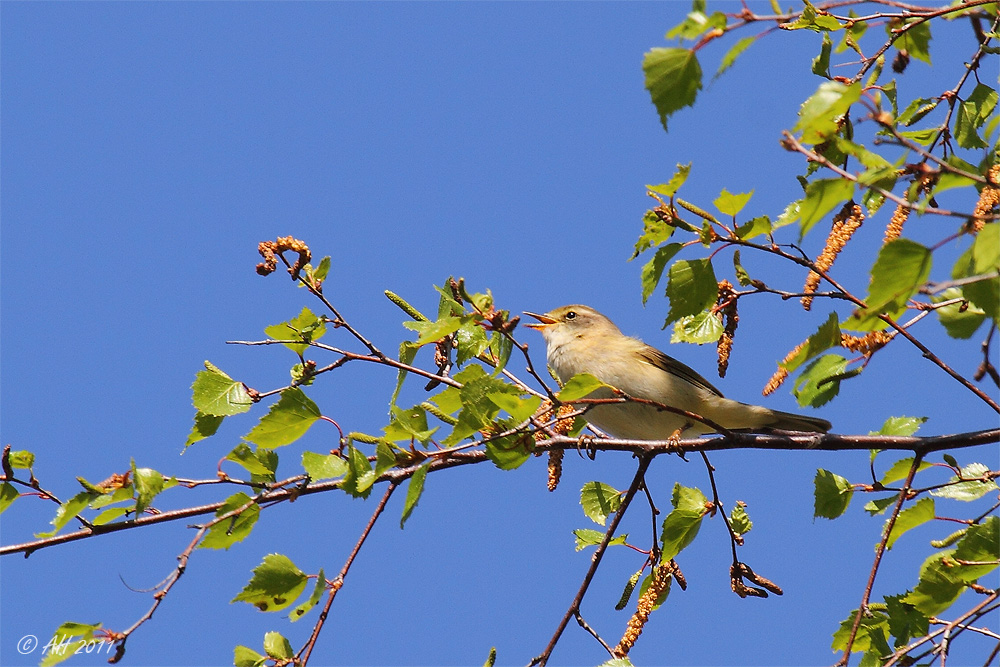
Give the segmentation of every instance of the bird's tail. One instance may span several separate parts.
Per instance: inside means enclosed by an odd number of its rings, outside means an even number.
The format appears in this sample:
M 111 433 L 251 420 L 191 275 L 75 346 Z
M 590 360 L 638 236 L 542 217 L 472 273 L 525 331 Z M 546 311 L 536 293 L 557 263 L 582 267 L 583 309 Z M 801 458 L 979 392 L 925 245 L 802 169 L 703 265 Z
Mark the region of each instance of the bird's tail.
M 832 425 L 829 421 L 819 418 L 772 410 L 775 420 L 766 425 L 771 428 L 784 430 L 825 433 L 831 429 Z

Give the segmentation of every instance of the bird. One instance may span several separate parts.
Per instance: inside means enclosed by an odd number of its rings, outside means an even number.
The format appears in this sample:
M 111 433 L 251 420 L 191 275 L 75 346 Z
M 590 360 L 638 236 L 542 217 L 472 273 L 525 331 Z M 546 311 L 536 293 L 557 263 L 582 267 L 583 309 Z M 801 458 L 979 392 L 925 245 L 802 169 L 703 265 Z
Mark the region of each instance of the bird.
M 560 307 L 543 314 L 524 312 L 539 322 L 524 325 L 541 333 L 546 343 L 548 366 L 563 385 L 577 374 L 588 373 L 610 387 L 600 387 L 585 398 L 614 398 L 616 389 L 631 397 L 651 401 L 700 416 L 726 429 L 756 432 L 775 430 L 827 433 L 833 425 L 824 419 L 774 410 L 725 398 L 719 390 L 688 366 L 638 339 L 625 335 L 610 319 L 591 307 L 577 304 Z M 589 423 L 610 435 L 620 439 L 661 440 L 717 432 L 712 426 L 656 406 L 635 402 L 591 405 L 584 416 Z

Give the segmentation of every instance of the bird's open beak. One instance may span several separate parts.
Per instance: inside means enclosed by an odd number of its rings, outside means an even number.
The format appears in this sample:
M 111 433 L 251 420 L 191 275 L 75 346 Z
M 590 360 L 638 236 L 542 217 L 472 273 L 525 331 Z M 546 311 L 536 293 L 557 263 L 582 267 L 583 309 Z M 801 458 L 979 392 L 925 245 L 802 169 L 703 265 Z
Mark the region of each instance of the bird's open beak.
M 546 315 L 538 314 L 526 311 L 523 313 L 540 321 L 537 323 L 529 323 L 524 325 L 526 327 L 541 331 L 546 327 L 556 323 L 556 320 Z

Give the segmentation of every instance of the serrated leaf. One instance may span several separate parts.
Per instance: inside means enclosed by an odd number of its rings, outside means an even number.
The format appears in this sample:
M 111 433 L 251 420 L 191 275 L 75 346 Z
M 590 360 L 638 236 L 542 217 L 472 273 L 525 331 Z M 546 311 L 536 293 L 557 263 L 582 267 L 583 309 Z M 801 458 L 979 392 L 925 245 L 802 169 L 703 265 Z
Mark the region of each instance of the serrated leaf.
M 199 544 L 199 548 L 228 550 L 230 546 L 248 537 L 259 518 L 260 508 L 258 504 L 251 504 L 241 512 L 212 526 Z M 240 492 L 229 497 L 215 513 L 215 517 L 221 517 L 248 504 L 251 499 L 247 494 Z
M 419 337 L 413 344 L 420 346 L 438 341 L 453 333 L 459 329 L 467 319 L 464 317 L 459 317 L 446 315 L 433 322 L 413 321 L 403 322 L 404 326 L 419 333 Z
M 954 549 L 933 554 L 924 561 L 917 586 L 903 597 L 902 601 L 908 603 L 927 616 L 937 616 L 947 609 L 966 589 L 967 584 L 994 570 L 1000 557 L 998 552 L 1000 541 L 1000 518 L 991 515 L 982 524 L 970 526 L 968 531 Z M 978 564 L 974 565 L 960 565 L 959 560 Z
M 736 504 L 732 510 L 729 519 L 731 527 L 736 534 L 741 535 L 748 533 L 753 528 L 753 523 L 750 519 L 745 507 L 740 504 Z
M 604 533 L 591 529 L 577 529 L 572 532 L 576 538 L 576 543 L 575 550 L 580 551 L 586 547 L 599 545 L 602 541 L 604 537 Z M 623 534 L 612 538 L 609 542 L 609 546 L 620 545 L 625 545 L 627 538 L 627 534 Z
M 649 92 L 664 129 L 667 130 L 667 118 L 680 109 L 694 104 L 698 92 L 702 86 L 701 81 L 702 71 L 694 51 L 681 48 L 654 48 L 645 54 L 643 62 L 643 70 L 645 74 L 645 87 Z
M 756 217 L 745 223 L 737 227 L 736 232 L 737 237 L 746 240 L 751 239 L 762 234 L 770 234 L 772 231 L 772 224 L 770 219 L 767 215 Z
M 249 441 L 270 449 L 289 444 L 304 435 L 308 430 L 322 415 L 317 405 L 298 387 L 292 387 L 282 391 L 280 400 L 272 405 L 269 411 L 244 438 Z
M 530 435 L 523 433 L 516 433 L 501 437 L 493 437 L 485 441 L 487 457 L 501 470 L 513 470 L 519 467 L 530 458 L 534 448 L 534 440 Z
M 821 179 L 810 182 L 806 188 L 806 196 L 802 199 L 799 207 L 800 227 L 800 238 L 804 237 L 816 223 L 822 220 L 833 210 L 852 198 L 854 191 L 854 183 L 848 180 L 837 178 L 831 179 Z
M 404 364 L 411 365 L 420 347 L 412 341 L 404 341 L 400 342 L 399 351 L 399 361 Z M 400 392 L 406 377 L 407 371 L 403 369 L 399 369 L 397 376 L 397 382 L 390 400 L 390 405 L 395 405 Z
M 418 405 L 407 409 L 402 409 L 397 406 L 391 406 L 392 418 L 389 425 L 384 428 L 385 438 L 394 442 L 416 440 L 425 444 L 440 427 L 429 428 L 425 409 Z
M 334 479 L 345 475 L 348 469 L 348 464 L 339 456 L 332 454 L 322 454 L 309 451 L 302 452 L 302 464 L 303 468 L 313 481 L 317 481 L 327 479 Z
M 927 421 L 928 417 L 916 417 L 900 416 L 898 417 L 890 417 L 885 421 L 879 431 L 870 433 L 870 435 L 903 436 L 911 436 Z
M 261 611 L 269 612 L 278 611 L 291 605 L 304 589 L 307 581 L 307 575 L 296 567 L 288 557 L 282 554 L 272 553 L 265 556 L 261 564 L 254 568 L 251 580 L 231 602 L 243 601 L 253 605 Z
M 13 502 L 18 499 L 19 493 L 13 485 L 5 481 L 0 487 L 0 513 L 1 513 L 10 507 Z
M 424 484 L 429 467 L 428 465 L 421 465 L 413 474 L 410 479 L 408 486 L 407 493 L 400 521 L 400 528 L 402 529 L 416 507 L 423 490 Z
M 640 274 L 642 289 L 642 300 L 644 305 L 658 285 L 661 279 L 663 270 L 672 258 L 683 248 L 683 244 L 677 243 L 672 243 L 658 248 L 651 259 L 643 266 Z
M 255 451 L 249 447 L 246 443 L 242 443 L 229 452 L 225 459 L 234 462 L 241 466 L 253 475 L 266 477 L 273 476 L 276 469 L 274 463 L 277 463 L 272 458 L 274 453 L 262 448 Z
M 681 342 L 699 344 L 709 343 L 718 341 L 724 331 L 724 327 L 719 317 L 710 311 L 704 311 L 696 315 L 683 317 L 674 323 L 670 343 L 676 343 Z
M 668 284 L 666 292 L 670 302 L 670 308 L 664 327 L 685 316 L 698 314 L 714 305 L 718 292 L 718 284 L 711 261 L 711 259 L 679 260 L 671 265 L 668 274 Z
M 83 491 L 63 502 L 56 511 L 55 517 L 50 521 L 53 526 L 53 530 L 45 533 L 36 533 L 35 536 L 39 538 L 51 537 L 58 533 L 65 525 L 87 507 L 89 503 L 101 494 L 89 491 Z
M 8 461 L 13 469 L 31 469 L 35 461 L 35 455 L 31 452 L 27 450 L 10 450 L 8 457 Z
M 561 402 L 571 402 L 588 396 L 597 389 L 608 386 L 594 376 L 588 373 L 582 373 L 572 377 L 565 383 L 557 396 Z
M 470 360 L 475 358 L 489 347 L 489 340 L 483 327 L 471 321 L 464 324 L 455 332 L 456 364 L 460 367 Z
M 726 215 L 736 216 L 746 205 L 753 195 L 753 190 L 747 193 L 740 193 L 736 194 L 730 193 L 724 188 L 720 194 L 713 202 L 713 203 L 719 211 Z
M 302 618 L 309 611 L 318 604 L 322 596 L 326 589 L 326 582 L 324 570 L 320 568 L 315 586 L 312 593 L 309 598 L 295 607 L 289 615 L 290 622 L 295 622 Z
M 500 408 L 508 413 L 515 422 L 524 422 L 534 414 L 541 404 L 541 398 L 534 396 L 528 396 L 524 397 L 504 392 L 492 392 L 487 394 L 488 399 Z
M 584 484 L 581 490 L 581 497 L 580 502 L 586 516 L 599 525 L 605 525 L 607 517 L 617 511 L 621 504 L 621 495 L 619 491 L 609 485 L 596 481 L 592 481 Z
M 819 407 L 830 401 L 839 393 L 840 383 L 846 371 L 848 360 L 840 355 L 833 354 L 822 356 L 809 363 L 796 380 L 792 392 L 801 406 Z
M 931 39 L 930 22 L 919 19 L 911 19 L 905 22 L 911 26 L 897 38 L 894 45 L 897 50 L 907 52 L 910 56 L 918 59 L 930 65 L 931 61 L 929 49 L 929 43 Z M 887 35 L 895 37 L 894 31 L 899 30 L 900 26 L 890 21 L 886 26 Z
M 245 646 L 241 645 L 237 645 L 234 649 L 234 667 L 263 667 L 268 658 Z
M 950 337 L 958 339 L 967 339 L 972 337 L 986 319 L 986 312 L 969 301 L 962 303 L 958 302 L 938 308 L 934 312 Z M 964 297 L 962 290 L 952 287 L 939 294 L 931 297 L 932 303 L 938 303 Z
M 897 238 L 884 245 L 881 249 L 872 271 L 868 295 L 865 300 L 868 309 L 859 309 L 843 324 L 844 328 L 861 331 L 883 330 L 888 324 L 878 319 L 883 312 L 893 318 L 898 317 L 906 309 L 908 301 L 927 280 L 930 274 L 932 258 L 930 249 L 909 239 Z
M 318 340 L 325 334 L 326 328 L 323 320 L 305 306 L 298 315 L 290 320 L 265 327 L 264 331 L 272 340 L 289 341 L 303 341 L 293 343 L 287 342 L 283 345 L 301 356 L 309 347 L 309 342 Z
M 51 667 L 64 661 L 78 652 L 83 652 L 88 645 L 94 646 L 95 634 L 102 627 L 100 623 L 88 624 L 73 622 L 67 622 L 60 625 L 56 630 L 50 642 L 50 647 L 39 664 L 42 667 Z
M 853 488 L 848 480 L 836 474 L 824 469 L 818 469 L 814 481 L 814 518 L 819 517 L 830 519 L 834 519 L 842 515 L 849 505 L 853 494 Z
M 802 132 L 801 143 L 808 145 L 818 144 L 835 135 L 839 127 L 839 120 L 860 97 L 861 86 L 858 82 L 848 85 L 835 81 L 826 81 L 820 85 L 816 92 L 805 101 L 799 111 L 799 118 L 793 131 Z
M 654 185 L 646 185 L 648 190 L 666 197 L 670 197 L 674 195 L 684 183 L 688 177 L 691 169 L 691 163 L 684 165 L 677 163 L 675 172 L 666 184 Z
M 874 611 L 863 616 L 855 634 L 852 651 L 863 651 L 867 652 L 874 647 L 885 647 L 886 652 L 878 655 L 892 654 L 892 650 L 888 648 L 888 641 L 889 628 L 887 615 L 880 611 Z M 851 634 L 857 610 L 853 610 L 843 622 L 833 636 L 833 641 L 831 647 L 834 651 L 844 651 L 847 647 L 847 643 Z
M 135 510 L 137 515 L 141 515 L 151 502 L 154 497 L 164 489 L 164 479 L 162 474 L 150 468 L 137 468 L 133 458 L 131 465 L 133 485 L 136 493 L 136 506 Z
M 950 477 L 951 485 L 930 491 L 932 495 L 940 497 L 969 502 L 976 500 L 987 494 L 997 490 L 998 486 L 995 480 L 986 478 L 986 474 L 990 472 L 990 467 L 980 463 L 971 463 L 961 469 L 961 475 Z
M 194 424 L 190 433 L 185 443 L 185 448 L 199 441 L 215 434 L 224 419 L 224 416 L 206 414 L 198 411 L 194 418 Z
M 294 656 L 294 652 L 288 639 L 278 632 L 273 631 L 265 633 L 264 642 L 264 648 L 269 657 L 284 662 L 290 661 Z
M 370 493 L 371 482 L 364 483 L 371 478 L 369 474 L 373 468 L 364 453 L 351 445 L 347 445 L 347 454 L 348 469 L 340 488 L 353 497 L 361 497 L 366 498 Z
M 672 494 L 671 502 L 674 508 L 665 518 L 662 525 L 661 538 L 662 545 L 661 562 L 666 562 L 672 559 L 694 540 L 700 528 L 701 522 L 706 512 L 707 499 L 699 489 L 675 483 Z
M 887 539 L 886 546 L 890 550 L 896 541 L 906 532 L 935 518 L 935 504 L 932 498 L 922 498 L 910 507 L 905 509 L 900 512 Z
M 235 381 L 226 374 L 209 362 L 205 361 L 206 370 L 197 372 L 195 381 L 192 385 L 194 407 L 200 412 L 207 415 L 228 416 L 248 411 L 253 403 L 248 392 L 242 382 Z
M 890 496 L 870 501 L 862 508 L 872 516 L 882 514 L 887 508 L 895 503 L 897 499 L 897 496 Z
M 719 76 L 732 66 L 740 55 L 756 41 L 757 36 L 749 36 L 738 40 L 726 53 L 721 60 L 717 71 L 715 77 Z

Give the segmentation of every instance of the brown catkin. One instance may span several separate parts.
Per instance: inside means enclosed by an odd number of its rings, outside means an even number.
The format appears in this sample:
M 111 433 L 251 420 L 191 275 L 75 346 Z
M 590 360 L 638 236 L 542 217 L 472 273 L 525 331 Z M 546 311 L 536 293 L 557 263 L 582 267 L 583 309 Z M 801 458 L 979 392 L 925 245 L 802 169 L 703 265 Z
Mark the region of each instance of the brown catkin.
M 903 204 L 899 204 L 896 208 L 885 231 L 883 242 L 884 245 L 900 237 L 904 224 L 908 218 L 911 209 Z
M 863 209 L 852 201 L 847 202 L 833 219 L 831 231 L 827 238 L 825 247 L 815 261 L 816 269 L 825 272 L 830 268 L 838 255 L 855 232 L 861 225 L 865 217 Z M 805 310 L 810 310 L 813 299 L 812 295 L 818 288 L 821 278 L 818 272 L 811 271 L 806 281 L 803 291 L 807 296 L 802 297 L 801 301 Z
M 547 485 L 547 489 L 551 492 L 555 491 L 561 478 L 562 468 L 562 461 L 565 450 L 559 449 L 553 449 L 549 451 L 548 465 L 547 468 L 548 472 Z
M 650 584 L 640 597 L 635 612 L 629 621 L 625 632 L 619 643 L 613 650 L 614 655 L 619 658 L 626 657 L 640 635 L 660 595 L 669 584 L 671 575 L 669 568 L 661 566 L 653 569 L 652 578 Z
M 994 210 L 1000 203 L 1000 163 L 990 168 L 986 176 L 988 183 L 982 190 L 973 212 L 972 231 L 975 234 L 982 230 Z
M 848 350 L 868 356 L 885 346 L 894 336 L 887 331 L 872 331 L 861 337 L 854 336 L 849 334 L 841 333 L 841 346 Z
M 715 307 L 716 315 L 724 322 L 724 330 L 717 343 L 718 369 L 719 377 L 725 377 L 733 344 L 734 335 L 738 325 L 739 319 L 736 294 L 732 284 L 727 280 L 718 282 L 718 290 L 717 303 Z

